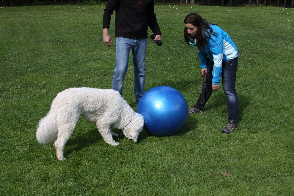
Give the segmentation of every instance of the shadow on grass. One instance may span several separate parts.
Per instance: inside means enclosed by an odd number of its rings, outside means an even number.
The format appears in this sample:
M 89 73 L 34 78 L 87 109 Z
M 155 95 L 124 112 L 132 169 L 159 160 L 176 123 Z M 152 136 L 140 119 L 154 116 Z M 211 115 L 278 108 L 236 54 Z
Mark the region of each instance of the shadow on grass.
M 69 138 L 68 142 L 66 144 L 64 151 L 64 156 L 67 157 L 71 154 L 76 151 L 80 151 L 83 149 L 93 145 L 99 141 L 101 140 L 104 142 L 103 138 L 102 137 L 98 131 L 98 129 L 92 129 L 84 133 L 80 134 L 73 138 Z M 113 136 L 114 140 L 118 142 L 119 142 L 124 139 L 127 139 L 122 132 L 122 130 L 114 129 L 111 130 L 115 133 L 119 135 L 117 136 Z M 150 136 L 150 134 L 145 130 L 143 130 L 139 135 L 137 143 L 139 143 L 143 140 Z
M 75 138 L 69 139 L 66 145 L 64 152 L 65 157 L 67 157 L 75 151 L 80 151 L 84 148 L 86 148 L 93 145 L 99 141 L 99 140 L 103 140 L 102 136 L 100 134 L 97 129 L 91 129 L 91 130 L 81 134 L 77 135 Z M 194 119 L 188 117 L 186 122 L 184 126 L 176 133 L 175 132 L 174 136 L 179 136 L 183 135 L 196 128 L 197 124 Z M 137 143 L 139 143 L 144 140 L 150 136 L 152 136 L 147 130 L 143 129 L 143 130 L 139 135 Z M 119 142 L 121 140 L 126 138 L 123 134 L 121 130 L 115 129 L 112 131 L 119 135 L 116 138 L 114 135 L 114 140 Z
M 210 98 L 204 110 L 210 110 L 221 107 L 225 105 L 226 105 L 226 98 L 223 92 L 222 93 L 218 92 L 220 93 L 215 93 L 215 95 Z M 239 111 L 238 116 L 238 120 L 240 123 L 243 117 L 244 113 L 244 112 L 246 108 L 250 103 L 250 97 L 246 96 L 242 94 L 238 94 L 239 104 Z M 226 107 L 225 112 L 227 112 L 227 108 Z
M 194 87 L 195 85 L 195 80 L 168 80 L 166 81 L 165 81 L 160 85 L 165 86 L 169 86 L 176 89 L 177 90 L 181 92 L 184 92 L 192 86 Z M 196 90 L 196 87 L 195 88 Z
M 242 95 L 244 94 L 240 94 L 238 95 L 239 97 L 239 115 L 238 119 L 239 117 L 239 122 L 241 122 L 244 114 L 244 112 L 246 108 L 250 103 L 251 102 L 251 98 L 248 96 Z
M 184 125 L 175 135 L 182 136 L 180 135 L 184 135 L 192 130 L 195 130 L 196 129 L 198 124 L 198 120 L 197 120 L 194 118 L 189 118 L 189 116 L 188 116 L 186 121 Z
M 66 157 L 75 151 L 79 151 L 96 143 L 97 141 L 102 140 L 103 140 L 100 134 L 97 129 L 93 129 L 91 130 L 86 132 L 82 134 L 80 134 L 74 138 L 73 139 L 69 138 L 68 142 L 66 144 L 64 151 L 65 157 Z M 73 131 L 77 131 L 79 130 L 75 130 Z

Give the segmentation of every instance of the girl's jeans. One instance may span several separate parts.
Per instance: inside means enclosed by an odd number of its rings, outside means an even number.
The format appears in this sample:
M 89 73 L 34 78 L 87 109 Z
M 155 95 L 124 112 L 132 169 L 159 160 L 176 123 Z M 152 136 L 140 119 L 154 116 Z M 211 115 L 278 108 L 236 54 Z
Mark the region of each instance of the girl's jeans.
M 116 37 L 116 59 L 115 66 L 112 83 L 112 88 L 117 91 L 122 95 L 123 85 L 124 79 L 128 69 L 129 56 L 131 49 L 132 51 L 134 70 L 134 92 L 137 103 L 144 93 L 145 75 L 146 70 L 145 65 L 145 60 L 147 43 L 147 39 L 132 39 L 120 37 Z
M 238 58 L 236 58 L 231 60 L 225 61 L 223 61 L 222 66 L 222 81 L 224 92 L 226 96 L 226 99 L 228 111 L 228 120 L 230 121 L 232 120 L 237 123 L 238 117 L 238 96 L 235 87 L 236 79 L 236 75 L 238 63 Z M 196 107 L 202 111 L 206 103 L 209 99 L 212 93 L 212 74 L 213 64 L 209 59 L 208 61 L 208 65 L 207 69 L 206 80 L 203 85 L 203 91 L 204 89 L 203 98 L 201 95 L 196 103 Z

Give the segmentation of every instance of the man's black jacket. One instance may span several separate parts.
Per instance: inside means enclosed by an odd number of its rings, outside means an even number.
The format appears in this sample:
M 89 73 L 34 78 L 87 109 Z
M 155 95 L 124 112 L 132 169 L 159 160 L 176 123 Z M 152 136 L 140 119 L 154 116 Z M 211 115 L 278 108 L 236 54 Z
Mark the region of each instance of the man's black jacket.
M 154 0 L 108 0 L 106 7 L 104 10 L 103 21 L 103 28 L 110 28 L 110 24 L 111 16 L 114 10 L 116 12 L 115 25 L 115 37 L 122 37 L 134 39 L 140 39 L 149 37 L 147 31 L 149 26 L 153 33 L 157 35 L 161 35 L 160 27 L 157 22 L 156 14 L 154 12 Z

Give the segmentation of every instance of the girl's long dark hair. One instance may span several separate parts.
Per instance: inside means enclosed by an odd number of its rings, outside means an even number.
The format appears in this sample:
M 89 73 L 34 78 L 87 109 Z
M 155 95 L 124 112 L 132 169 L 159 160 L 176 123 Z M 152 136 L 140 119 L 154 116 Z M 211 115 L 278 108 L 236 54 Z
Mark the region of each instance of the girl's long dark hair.
M 189 45 L 189 40 L 194 39 L 198 40 L 197 41 L 197 46 L 200 51 L 203 50 L 208 38 L 210 37 L 210 34 L 215 34 L 210 26 L 210 23 L 208 22 L 199 15 L 200 14 L 194 13 L 189 13 L 184 20 L 184 23 L 187 24 L 189 23 L 199 28 L 195 36 L 193 37 L 191 37 L 188 33 L 186 28 L 184 28 L 184 38 L 188 45 Z

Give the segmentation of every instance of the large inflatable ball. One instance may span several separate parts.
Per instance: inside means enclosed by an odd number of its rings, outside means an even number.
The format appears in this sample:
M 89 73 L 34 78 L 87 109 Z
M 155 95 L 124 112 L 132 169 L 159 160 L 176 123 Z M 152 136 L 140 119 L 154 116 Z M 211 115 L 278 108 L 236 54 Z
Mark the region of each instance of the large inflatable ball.
M 167 86 L 159 86 L 153 88 L 149 90 L 143 95 L 138 104 L 138 113 L 144 117 L 145 122 L 144 127 L 147 131 L 153 135 L 158 136 L 167 136 L 172 135 L 177 132 L 184 124 L 187 118 L 188 114 L 188 106 L 186 101 L 182 94 L 177 90 L 171 87 Z

